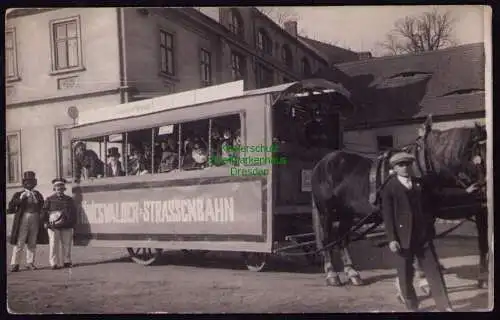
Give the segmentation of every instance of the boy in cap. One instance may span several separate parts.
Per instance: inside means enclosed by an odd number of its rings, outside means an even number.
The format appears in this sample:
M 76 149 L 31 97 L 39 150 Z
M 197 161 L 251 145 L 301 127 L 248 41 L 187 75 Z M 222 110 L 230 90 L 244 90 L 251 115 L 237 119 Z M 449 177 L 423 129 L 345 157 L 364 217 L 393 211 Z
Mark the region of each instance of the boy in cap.
M 53 269 L 58 269 L 62 260 L 64 267 L 72 267 L 71 256 L 71 251 L 73 236 L 73 229 L 76 223 L 77 211 L 75 203 L 72 197 L 65 194 L 64 195 L 66 180 L 62 178 L 55 178 L 52 182 L 55 193 L 47 198 L 43 207 L 44 219 L 44 223 L 49 235 L 49 263 Z M 62 258 L 59 248 L 62 247 Z
M 443 277 L 432 240 L 435 235 L 434 219 L 428 207 L 427 193 L 422 192 L 422 181 L 411 176 L 411 167 L 415 160 L 414 156 L 405 152 L 398 152 L 393 155 L 389 161 L 394 173 L 388 180 L 381 191 L 382 209 L 386 232 L 389 241 L 389 249 L 394 253 L 398 278 L 399 294 L 398 298 L 405 304 L 408 309 L 414 311 L 418 309 L 418 301 L 413 284 L 414 268 L 413 263 L 416 256 L 427 277 L 437 308 L 441 311 L 452 311 Z
M 39 233 L 40 217 L 44 200 L 40 192 L 34 189 L 37 184 L 35 172 L 31 171 L 23 172 L 23 178 L 22 182 L 24 190 L 14 194 L 8 206 L 8 213 L 15 213 L 12 229 L 10 243 L 14 245 L 11 262 L 11 271 L 15 272 L 19 271 L 19 263 L 20 253 L 23 249 L 25 244 L 27 244 L 26 257 L 26 261 L 28 269 L 35 270 L 34 262 L 36 250 L 37 238 Z

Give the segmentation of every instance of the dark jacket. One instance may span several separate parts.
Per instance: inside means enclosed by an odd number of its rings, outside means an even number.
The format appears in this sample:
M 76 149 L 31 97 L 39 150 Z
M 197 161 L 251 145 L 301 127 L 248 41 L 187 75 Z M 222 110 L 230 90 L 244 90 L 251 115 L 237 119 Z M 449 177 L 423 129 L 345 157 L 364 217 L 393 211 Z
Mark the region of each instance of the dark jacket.
M 10 202 L 9 201 L 7 212 L 13 214 L 15 214 L 12 227 L 10 239 L 10 243 L 13 245 L 17 245 L 20 227 L 23 215 L 27 204 L 27 200 L 26 198 L 22 200 L 20 198 L 24 190 L 14 194 Z M 36 190 L 32 190 L 38 202 L 34 211 L 42 216 L 42 208 L 44 204 L 44 199 L 41 193 Z M 45 230 L 42 223 L 40 223 L 37 241 L 38 244 L 48 244 L 48 238 Z
M 121 176 L 125 176 L 125 172 L 123 171 L 121 162 L 119 160 L 117 163 L 117 174 L 115 175 L 114 176 L 112 168 L 110 164 L 106 164 L 106 177 L 112 177 Z
M 43 214 L 42 219 L 43 223 L 49 223 L 49 215 L 51 211 L 61 211 L 64 216 L 64 224 L 52 228 L 57 229 L 70 229 L 75 227 L 77 220 L 77 210 L 76 205 L 72 197 L 64 194 L 60 197 L 56 194 L 53 194 L 46 199 L 42 210 Z
M 75 178 L 80 181 L 81 176 L 82 168 L 87 168 L 89 178 L 95 178 L 99 175 L 104 175 L 104 164 L 99 158 L 97 154 L 94 151 L 86 149 L 83 154 L 79 155 L 75 155 Z
M 398 241 L 402 248 L 409 248 L 413 245 L 422 245 L 432 240 L 435 235 L 434 222 L 434 218 L 429 209 L 429 200 L 425 185 L 422 180 L 414 178 L 412 180 L 413 187 L 409 190 L 398 180 L 396 175 L 392 175 L 389 179 L 382 190 L 381 195 L 381 200 L 382 212 L 387 236 L 389 241 Z

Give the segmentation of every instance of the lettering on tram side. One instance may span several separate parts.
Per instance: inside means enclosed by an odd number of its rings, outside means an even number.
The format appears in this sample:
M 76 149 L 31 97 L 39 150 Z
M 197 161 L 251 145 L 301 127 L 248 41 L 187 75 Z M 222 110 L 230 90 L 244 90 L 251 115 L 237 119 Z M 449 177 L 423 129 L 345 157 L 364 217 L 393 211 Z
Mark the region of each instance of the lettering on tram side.
M 235 221 L 234 204 L 234 197 L 218 197 L 212 198 L 198 197 L 196 198 L 177 200 L 155 201 L 146 200 L 138 202 L 124 202 L 106 203 L 91 201 L 82 201 L 83 211 L 79 220 L 83 223 L 96 224 L 124 224 L 151 223 L 176 223 L 207 222 L 226 223 Z

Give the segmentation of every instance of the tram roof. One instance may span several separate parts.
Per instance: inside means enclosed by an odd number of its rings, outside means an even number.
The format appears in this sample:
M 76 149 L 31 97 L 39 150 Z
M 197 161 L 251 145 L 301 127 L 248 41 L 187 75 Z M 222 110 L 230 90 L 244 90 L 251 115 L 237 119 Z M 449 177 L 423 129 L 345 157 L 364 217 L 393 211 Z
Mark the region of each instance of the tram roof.
M 243 80 L 223 84 L 204 88 L 135 101 L 110 107 L 108 106 L 84 111 L 80 113 L 78 123 L 74 128 L 97 123 L 107 121 L 140 116 L 148 114 L 207 103 L 242 97 L 268 94 L 279 93 L 277 100 L 287 96 L 300 88 L 307 89 L 311 89 L 317 87 L 323 88 L 323 90 L 313 92 L 312 94 L 320 94 L 330 92 L 338 92 L 346 98 L 350 99 L 350 93 L 340 84 L 335 83 L 322 79 L 309 79 L 301 81 L 293 82 L 270 87 L 253 90 L 244 91 Z

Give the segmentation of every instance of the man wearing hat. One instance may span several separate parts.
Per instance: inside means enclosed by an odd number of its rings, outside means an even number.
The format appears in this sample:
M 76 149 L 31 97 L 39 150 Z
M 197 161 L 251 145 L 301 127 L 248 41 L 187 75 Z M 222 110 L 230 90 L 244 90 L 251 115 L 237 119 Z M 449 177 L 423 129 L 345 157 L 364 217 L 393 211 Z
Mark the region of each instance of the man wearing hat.
M 125 174 L 122 168 L 122 165 L 119 159 L 121 155 L 120 154 L 117 147 L 113 147 L 108 149 L 108 153 L 107 156 L 109 160 L 106 166 L 106 177 L 109 177 L 124 176 Z
M 73 198 L 65 194 L 64 195 L 66 180 L 62 178 L 57 178 L 52 181 L 54 193 L 46 199 L 43 208 L 43 218 L 44 224 L 47 229 L 49 237 L 49 262 L 53 270 L 57 269 L 61 266 L 68 267 L 72 267 L 71 255 L 71 251 L 73 236 L 73 229 L 76 223 L 77 217 L 77 210 Z M 59 248 L 62 248 L 62 252 L 60 252 Z
M 409 310 L 415 311 L 418 307 L 418 301 L 413 284 L 414 268 L 413 263 L 416 256 L 426 275 L 437 308 L 442 311 L 452 311 L 443 277 L 439 265 L 435 249 L 432 240 L 435 235 L 434 218 L 429 207 L 428 193 L 422 185 L 423 181 L 411 176 L 411 167 L 415 160 L 414 156 L 405 152 L 397 152 L 389 160 L 394 174 L 390 176 L 381 191 L 381 204 L 386 233 L 389 241 L 389 249 L 394 253 L 398 279 L 399 297 Z
M 35 270 L 34 262 L 36 250 L 36 246 L 39 234 L 40 221 L 42 209 L 44 203 L 44 199 L 40 192 L 34 189 L 37 184 L 36 174 L 32 171 L 23 172 L 23 178 L 22 182 L 24 190 L 14 194 L 8 206 L 8 213 L 15 213 L 12 229 L 10 243 L 14 245 L 11 262 L 11 271 L 15 272 L 19 271 L 19 265 L 20 253 L 23 249 L 25 244 L 27 244 L 26 257 L 26 261 L 28 269 Z

